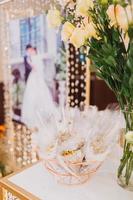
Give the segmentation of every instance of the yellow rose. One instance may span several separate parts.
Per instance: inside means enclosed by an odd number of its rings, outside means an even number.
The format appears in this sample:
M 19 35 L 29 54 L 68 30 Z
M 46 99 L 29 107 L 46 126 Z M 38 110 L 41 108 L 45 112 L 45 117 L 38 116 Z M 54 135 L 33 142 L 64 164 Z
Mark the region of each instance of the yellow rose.
M 91 38 L 92 37 L 97 38 L 96 30 L 95 30 L 93 22 L 91 22 L 85 27 L 86 37 L 87 38 Z
M 125 8 L 128 19 L 129 26 L 131 24 L 133 24 L 133 5 L 129 5 Z
M 111 26 L 115 26 L 117 24 L 115 12 L 115 6 L 114 5 L 110 5 L 107 10 L 107 12 L 106 12 L 110 20 L 110 24 Z
M 126 141 L 129 143 L 133 144 L 133 131 L 128 131 L 125 136 Z
M 130 40 L 127 32 L 124 38 L 123 38 L 126 49 L 128 49 L 129 42 Z
M 122 29 L 125 31 L 128 29 L 129 23 L 129 18 L 131 22 L 132 17 L 131 19 L 132 14 L 131 13 L 131 8 L 130 10 L 129 6 L 126 8 L 122 7 L 121 5 L 117 4 L 116 6 L 112 5 L 110 5 L 107 11 L 107 15 L 108 15 L 111 22 L 111 26 L 116 25 L 117 25 Z M 126 10 L 127 8 L 127 12 Z
M 84 30 L 81 28 L 75 28 L 75 29 L 70 39 L 70 43 L 73 44 L 76 48 L 80 48 L 83 44 L 84 45 L 86 38 L 86 34 L 85 30 Z
M 126 31 L 127 30 L 129 25 L 128 18 L 126 12 L 126 11 L 121 5 L 117 5 L 116 8 L 116 17 L 119 27 Z
M 75 26 L 69 22 L 65 22 L 62 28 L 61 36 L 63 41 L 66 42 L 69 40 L 75 28 Z
M 62 19 L 60 12 L 56 9 L 51 9 L 48 11 L 47 18 L 49 27 L 54 28 L 59 27 L 61 25 Z
M 79 17 L 80 15 L 84 17 L 89 15 L 88 10 L 90 9 L 88 8 L 93 8 L 93 0 L 77 0 L 76 13 Z

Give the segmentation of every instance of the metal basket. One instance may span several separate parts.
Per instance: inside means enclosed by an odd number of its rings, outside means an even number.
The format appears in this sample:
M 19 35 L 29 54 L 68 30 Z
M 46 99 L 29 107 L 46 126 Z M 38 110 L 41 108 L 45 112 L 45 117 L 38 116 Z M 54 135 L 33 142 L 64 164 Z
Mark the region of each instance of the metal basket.
M 102 162 L 96 161 L 90 161 L 76 162 L 64 161 L 63 159 L 61 163 L 58 159 L 46 159 L 48 160 L 44 160 L 44 164 L 47 170 L 56 177 L 57 181 L 60 183 L 68 185 L 75 185 L 82 184 L 88 181 L 92 176 L 99 168 L 101 166 Z

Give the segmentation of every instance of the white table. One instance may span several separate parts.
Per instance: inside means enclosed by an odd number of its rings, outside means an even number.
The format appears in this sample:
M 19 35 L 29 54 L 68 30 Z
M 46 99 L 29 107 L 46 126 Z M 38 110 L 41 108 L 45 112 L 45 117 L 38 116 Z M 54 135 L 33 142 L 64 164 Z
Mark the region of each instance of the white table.
M 53 176 L 47 172 L 42 162 L 38 163 L 27 169 L 15 175 L 8 178 L 9 181 L 17 186 L 37 197 L 36 199 L 45 200 L 133 200 L 133 192 L 129 192 L 125 190 L 118 186 L 115 171 L 116 173 L 116 167 L 118 164 L 118 160 L 117 162 L 119 156 L 116 155 L 117 161 L 115 158 L 111 156 L 107 159 L 103 165 L 94 177 L 91 178 L 86 184 L 78 186 L 67 186 L 58 184 Z M 29 198 L 29 200 L 34 200 L 30 198 Z

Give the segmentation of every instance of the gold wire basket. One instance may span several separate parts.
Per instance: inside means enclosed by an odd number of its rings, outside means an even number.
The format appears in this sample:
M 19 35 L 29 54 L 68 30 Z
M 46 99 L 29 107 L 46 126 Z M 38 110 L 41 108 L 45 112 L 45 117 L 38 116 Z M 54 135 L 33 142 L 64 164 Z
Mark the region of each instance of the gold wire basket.
M 77 162 L 73 162 L 61 160 L 55 159 L 46 159 L 48 160 L 44 160 L 44 164 L 46 169 L 52 174 L 54 175 L 59 183 L 67 185 L 77 185 L 82 184 L 88 181 L 92 176 L 99 168 L 102 164 L 102 162 L 98 161 L 92 161 L 86 162 L 88 161 Z
M 60 122 L 56 122 L 56 118 L 52 119 L 48 124 L 46 128 L 46 123 L 41 131 L 42 135 L 41 143 L 43 141 L 44 133 L 47 133 L 47 141 L 45 140 L 40 149 L 40 155 L 44 161 L 44 164 L 47 170 L 56 177 L 57 181 L 63 184 L 70 185 L 75 185 L 82 184 L 92 177 L 102 164 L 105 159 L 112 149 L 114 144 L 116 144 L 120 129 L 121 128 L 120 123 L 115 123 L 117 119 L 121 123 L 119 111 L 114 113 L 108 110 L 100 112 L 96 109 L 89 110 L 84 113 L 79 110 L 74 109 L 63 114 L 63 118 Z

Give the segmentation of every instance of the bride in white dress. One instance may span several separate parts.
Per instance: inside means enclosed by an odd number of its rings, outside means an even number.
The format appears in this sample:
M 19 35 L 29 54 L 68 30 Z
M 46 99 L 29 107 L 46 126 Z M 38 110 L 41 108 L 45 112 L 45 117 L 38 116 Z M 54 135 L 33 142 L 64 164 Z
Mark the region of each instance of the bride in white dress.
M 44 64 L 42 58 L 38 55 L 34 49 L 33 50 L 31 53 L 31 58 L 30 65 L 32 66 L 32 70 L 28 78 L 25 91 L 24 94 L 22 109 L 22 122 L 28 126 L 29 128 L 33 128 L 38 127 L 40 122 L 39 121 L 38 113 L 41 112 L 43 112 L 43 116 L 46 116 L 51 114 L 55 114 L 57 110 L 51 94 L 48 87 L 45 82 L 44 69 Z

